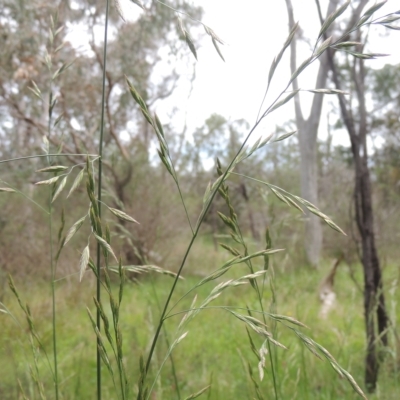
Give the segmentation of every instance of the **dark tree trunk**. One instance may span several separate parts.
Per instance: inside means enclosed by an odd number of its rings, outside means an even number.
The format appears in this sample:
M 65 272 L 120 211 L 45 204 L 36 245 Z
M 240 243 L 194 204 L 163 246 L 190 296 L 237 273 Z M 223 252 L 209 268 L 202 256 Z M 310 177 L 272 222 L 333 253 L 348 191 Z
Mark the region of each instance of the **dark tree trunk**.
M 364 308 L 367 345 L 365 371 L 365 383 L 368 391 L 373 392 L 376 387 L 379 369 L 379 363 L 378 348 L 380 344 L 386 346 L 388 342 L 387 332 L 388 322 L 384 296 L 381 269 L 375 242 L 373 218 L 372 195 L 370 174 L 368 164 L 367 139 L 368 130 L 365 91 L 365 76 L 364 59 L 355 59 L 352 71 L 352 79 L 354 83 L 358 106 L 357 113 L 357 123 L 353 116 L 351 106 L 347 103 L 343 95 L 339 95 L 339 103 L 342 117 L 350 138 L 355 170 L 355 189 L 354 200 L 356 220 L 361 239 L 363 272 L 364 272 Z M 334 61 L 333 52 L 328 50 L 328 59 L 334 83 L 337 89 L 342 90 L 342 86 L 338 70 Z M 362 53 L 362 48 L 357 50 Z M 360 36 L 356 39 L 360 41 Z

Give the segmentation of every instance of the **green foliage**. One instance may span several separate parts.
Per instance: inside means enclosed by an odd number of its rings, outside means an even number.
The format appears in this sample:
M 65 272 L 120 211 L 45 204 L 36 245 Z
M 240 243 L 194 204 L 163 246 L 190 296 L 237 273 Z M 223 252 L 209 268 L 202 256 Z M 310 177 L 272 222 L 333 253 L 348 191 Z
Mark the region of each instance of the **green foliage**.
M 255 379 L 259 385 L 258 360 L 249 348 L 246 330 L 228 315 L 216 309 L 209 309 L 199 315 L 190 322 L 188 335 L 178 346 L 174 358 L 183 398 L 208 385 L 212 374 L 210 399 L 227 398 L 246 398 L 253 390 L 250 378 L 247 374 L 248 367 L 242 363 L 242 356 L 246 356 L 251 363 Z M 350 271 L 345 265 L 340 267 L 336 278 L 337 306 L 323 324 L 318 318 L 319 306 L 316 297 L 315 289 L 328 270 L 328 265 L 323 265 L 321 270 L 312 274 L 305 268 L 297 268 L 289 273 L 278 268 L 282 257 L 274 260 L 276 265 L 275 278 L 277 306 L 281 313 L 298 319 L 308 326 L 307 332 L 312 332 L 313 339 L 331 351 L 341 365 L 351 371 L 356 381 L 363 381 L 363 361 L 360 355 L 364 347 L 364 340 L 362 308 L 362 295 L 349 276 Z M 61 370 L 62 392 L 66 398 L 76 397 L 92 398 L 95 383 L 92 339 L 93 335 L 91 326 L 84 309 L 88 304 L 93 313 L 95 309 L 92 298 L 93 280 L 88 277 L 78 286 L 65 280 L 58 283 L 58 297 L 63 300 L 59 306 L 58 326 L 64 333 L 60 335 L 59 350 L 63 363 Z M 278 329 L 277 339 L 287 346 L 288 350 L 278 349 L 278 372 L 281 377 L 279 388 L 281 398 L 317 399 L 326 398 L 357 399 L 349 385 L 337 376 L 333 369 L 304 349 L 297 338 L 283 329 Z M 130 300 L 123 303 L 120 313 L 120 320 L 124 334 L 123 347 L 127 370 L 138 377 L 138 359 L 152 332 L 157 306 L 153 293 L 153 285 L 160 299 L 167 295 L 166 278 L 161 276 L 143 278 L 140 285 L 125 284 L 123 297 Z M 3 361 L 0 367 L 2 377 L 0 385 L 3 400 L 12 400 L 17 397 L 18 389 L 14 378 L 19 377 L 24 387 L 28 389 L 29 377 L 30 344 L 26 337 L 23 314 L 9 291 L 1 301 L 10 305 L 9 311 L 22 323 L 20 327 L 7 318 L 0 337 Z M 25 282 L 18 284 L 19 293 L 29 293 L 29 302 L 36 326 L 44 340 L 43 345 L 48 346 L 51 333 L 50 321 L 42 316 L 48 311 L 47 283 L 40 281 L 33 286 Z M 376 398 L 384 400 L 395 400 L 399 394 L 398 369 L 398 349 L 394 346 L 381 367 L 381 377 Z M 399 292 L 396 281 L 398 274 L 396 263 L 386 267 L 391 318 L 399 318 Z M 156 395 L 175 399 L 176 393 L 171 373 L 171 365 L 167 363 L 156 387 Z M 189 273 L 178 288 L 177 296 L 181 296 L 199 281 L 195 272 L 201 261 L 193 259 L 188 266 Z M 221 300 L 226 306 L 236 306 L 249 294 L 245 285 L 223 293 Z M 52 398 L 51 378 L 45 365 L 43 358 L 39 356 L 39 366 L 47 397 Z M 200 243 L 202 253 L 212 253 L 220 264 L 225 260 L 226 252 L 213 250 L 211 241 L 205 240 Z M 110 399 L 115 397 L 112 379 L 105 372 L 104 377 L 103 396 Z M 263 393 L 271 393 L 270 373 L 267 369 L 263 382 Z M 172 318 L 167 326 L 168 332 L 173 333 L 183 314 Z M 206 285 L 198 290 L 198 296 L 204 298 L 210 290 Z M 355 278 L 362 285 L 361 269 L 357 264 Z M 167 349 L 165 343 L 161 342 L 159 353 L 160 360 Z M 183 308 L 189 310 L 192 300 L 191 296 L 183 302 Z M 247 302 L 250 308 L 256 303 L 252 296 Z M 106 315 L 111 318 L 110 307 L 105 306 Z M 118 285 L 114 283 L 111 288 L 118 293 Z M 271 299 L 267 293 L 266 302 Z M 28 300 L 24 294 L 22 300 Z

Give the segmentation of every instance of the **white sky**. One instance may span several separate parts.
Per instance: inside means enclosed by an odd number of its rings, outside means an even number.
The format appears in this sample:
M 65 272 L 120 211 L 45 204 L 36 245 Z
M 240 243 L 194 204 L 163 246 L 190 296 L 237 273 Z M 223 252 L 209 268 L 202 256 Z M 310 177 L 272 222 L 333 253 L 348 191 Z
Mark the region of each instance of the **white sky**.
M 180 112 L 173 117 L 178 126 L 183 126 L 186 117 L 189 132 L 202 125 L 212 113 L 218 113 L 232 120 L 245 118 L 250 124 L 254 123 L 266 86 L 269 68 L 274 57 L 280 50 L 288 34 L 287 12 L 284 0 L 192 0 L 193 4 L 202 6 L 204 10 L 203 22 L 213 29 L 226 44 L 220 47 L 226 61 L 222 61 L 215 50 L 209 37 L 205 37 L 197 51 L 199 60 L 196 67 L 196 79 L 190 99 L 188 100 L 188 85 L 182 85 L 170 99 L 157 105 L 157 112 L 164 121 L 171 113 L 172 108 L 178 104 Z M 394 32 L 390 38 L 381 36 L 386 30 L 381 27 L 370 32 L 371 39 L 370 51 L 380 53 L 393 53 L 391 57 L 367 62 L 378 69 L 387 63 L 400 63 L 400 53 L 398 44 L 400 32 Z M 299 21 L 306 37 L 310 38 L 312 44 L 319 31 L 318 17 L 314 0 L 293 0 L 295 19 Z M 274 130 L 276 124 L 280 124 L 294 117 L 293 102 L 290 102 L 265 120 L 259 134 L 268 134 Z M 290 75 L 289 68 L 288 56 L 283 58 L 274 78 L 271 94 L 267 99 L 266 105 L 285 87 Z M 314 89 L 317 63 L 307 70 L 300 76 L 300 87 L 304 89 Z M 135 20 L 143 11 L 128 0 L 120 0 L 126 20 Z M 375 17 L 400 9 L 400 0 L 390 0 L 376 13 Z M 299 45 L 299 63 L 311 54 L 306 44 Z M 307 103 L 312 100 L 312 94 L 303 94 L 302 103 L 306 109 L 302 111 L 307 115 Z M 347 133 L 339 134 L 335 142 L 347 143 Z M 181 65 L 182 73 L 190 75 L 193 70 Z M 326 122 L 321 121 L 321 133 L 323 137 Z M 321 0 L 325 12 L 327 0 Z M 367 8 L 375 3 L 371 1 Z
M 209 26 L 227 43 L 220 47 L 226 61 L 225 63 L 220 59 L 208 36 L 198 51 L 198 58 L 196 78 L 192 95 L 187 106 L 187 118 L 190 127 L 199 127 L 210 114 L 219 113 L 230 119 L 244 118 L 252 124 L 255 120 L 266 85 L 269 68 L 274 57 L 280 50 L 288 34 L 288 26 L 285 0 L 249 0 L 245 1 L 233 0 L 197 0 L 192 3 L 202 6 L 205 12 L 203 22 Z M 380 27 L 371 32 L 374 38 L 371 42 L 371 52 L 384 53 L 395 53 L 390 57 L 368 61 L 372 66 L 379 68 L 388 63 L 400 63 L 400 55 L 398 43 L 400 36 L 393 40 L 400 32 L 396 31 L 389 38 L 381 36 L 386 30 Z M 316 38 L 319 30 L 318 17 L 314 0 L 293 0 L 295 19 L 299 21 L 306 37 Z M 267 134 L 273 131 L 276 125 L 294 117 L 293 102 L 290 102 L 265 120 L 260 133 Z M 274 77 L 273 94 L 279 93 L 286 85 L 290 75 L 288 55 L 282 59 L 280 67 Z M 300 76 L 300 87 L 306 89 L 314 89 L 317 65 L 312 66 Z M 389 0 L 386 5 L 376 13 L 376 17 L 400 9 L 400 0 Z M 299 48 L 299 63 L 311 54 L 304 44 L 303 51 Z M 335 142 L 348 144 L 347 133 L 337 134 Z M 312 100 L 312 94 L 303 94 L 301 103 L 306 106 L 308 102 Z M 321 132 L 323 137 L 326 125 L 326 121 L 321 121 Z M 323 9 L 325 13 L 327 1 L 322 0 Z M 303 111 L 306 116 L 308 111 L 306 107 Z M 325 107 L 325 116 L 329 107 Z M 272 100 L 274 95 L 267 97 Z M 371 2 L 367 7 L 375 3 Z

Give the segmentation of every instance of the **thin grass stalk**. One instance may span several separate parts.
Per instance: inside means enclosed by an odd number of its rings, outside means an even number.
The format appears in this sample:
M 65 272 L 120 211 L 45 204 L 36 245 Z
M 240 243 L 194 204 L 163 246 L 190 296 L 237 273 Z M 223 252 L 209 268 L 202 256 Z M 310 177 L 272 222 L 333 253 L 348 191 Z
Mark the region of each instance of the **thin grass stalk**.
M 54 373 L 54 381 L 55 399 L 58 400 L 59 398 L 58 366 L 57 353 L 57 339 L 56 316 L 56 306 L 55 283 L 55 279 L 56 267 L 54 262 L 53 235 L 53 223 L 52 214 L 53 208 L 52 204 L 54 191 L 54 185 L 49 187 L 49 197 L 48 220 L 49 230 L 50 252 L 51 285 L 52 307 L 52 339 L 53 351 Z M 52 100 L 52 88 L 50 88 L 49 101 L 48 135 L 50 136 L 51 132 L 52 114 L 52 108 L 51 104 Z
M 146 363 L 145 370 L 145 374 L 147 375 L 155 348 L 167 313 L 168 307 L 183 269 L 186 263 L 187 258 L 196 239 L 203 221 L 220 187 L 227 176 L 230 169 L 233 165 L 250 138 L 255 129 L 257 128 L 261 121 L 260 118 L 251 129 L 234 157 L 225 172 L 223 173 L 222 178 L 215 188 L 210 197 L 210 200 L 208 204 L 200 215 L 193 234 L 178 271 L 176 275 L 172 286 L 165 303 L 163 311 L 160 317 L 159 323 L 156 330 Z M 275 102 L 280 98 L 278 97 Z
M 237 236 L 237 241 L 239 241 L 244 251 L 244 258 L 247 258 L 249 256 L 248 249 L 247 245 L 245 241 L 239 224 L 235 215 L 233 207 L 230 201 L 228 187 L 223 184 L 221 186 L 221 194 L 230 210 L 230 217 L 234 226 L 232 228 L 232 235 Z M 265 314 L 262 300 L 263 296 L 263 290 L 260 291 L 260 288 L 257 280 L 256 279 L 250 282 L 252 287 L 255 290 L 260 308 L 263 315 L 264 324 L 266 324 L 266 318 Z M 276 381 L 276 377 L 273 359 L 271 350 L 271 345 L 268 340 L 267 343 L 273 381 L 275 399 L 278 400 L 277 386 Z M 253 274 L 254 270 L 251 259 L 250 259 L 245 262 L 251 273 Z M 219 163 L 218 164 L 217 170 L 219 174 L 222 172 Z
M 28 326 L 30 337 L 32 339 L 35 339 L 39 348 L 43 353 L 54 381 L 55 379 L 54 370 L 49 356 L 43 344 L 34 327 L 32 315 L 29 308 L 27 304 L 24 306 L 11 276 L 12 275 L 8 275 L 8 280 L 9 286 L 11 290 L 16 298 L 18 302 L 19 306 L 23 312 L 28 323 Z M 31 341 L 31 348 L 34 352 L 33 342 Z M 20 325 L 18 321 L 15 318 L 13 319 L 17 321 L 18 325 Z
M 273 383 L 275 400 L 278 400 L 277 380 L 275 370 L 275 366 L 274 361 L 272 355 L 272 347 L 268 339 L 267 343 L 269 358 L 271 369 L 272 379 Z M 263 295 L 259 288 L 258 281 L 254 279 L 254 290 L 256 291 L 257 297 L 262 314 L 264 323 L 267 323 L 262 300 L 263 299 Z M 243 237 L 239 224 L 237 224 L 238 232 L 242 241 L 243 246 L 245 251 L 245 257 L 249 256 L 248 249 Z M 249 260 L 245 263 L 249 266 L 251 273 L 254 273 L 254 269 L 251 260 Z
M 98 199 L 97 197 L 98 205 L 99 217 L 101 220 L 101 210 L 102 204 L 101 200 L 102 196 L 102 166 L 103 144 L 104 130 L 105 108 L 105 96 L 106 74 L 107 48 L 108 29 L 109 11 L 109 0 L 106 0 L 106 10 L 104 34 L 103 57 L 102 93 L 101 108 L 101 116 L 100 129 L 99 146 L 98 177 Z M 101 299 L 101 247 L 99 242 L 97 242 L 96 267 L 97 272 L 96 283 L 96 300 L 100 305 Z M 96 361 L 97 389 L 97 400 L 101 400 L 101 362 L 100 345 L 101 345 L 99 337 L 96 337 L 96 344 L 97 342 L 96 350 L 97 354 Z M 101 332 L 101 317 L 99 308 L 96 312 L 96 321 L 97 329 Z
M 276 377 L 274 361 L 272 357 L 272 347 L 268 339 L 267 343 L 269 358 L 271 369 L 272 379 L 273 383 L 275 400 L 278 400 L 277 380 Z M 255 278 L 253 287 L 256 292 L 258 301 L 262 314 L 264 323 L 267 323 L 266 317 L 262 300 L 263 298 L 263 294 L 258 284 L 258 282 Z M 239 224 L 236 225 L 241 242 L 242 240 L 242 245 L 244 249 L 244 254 L 246 258 L 249 255 L 247 246 L 246 244 Z M 254 270 L 251 259 L 245 262 L 248 266 L 251 273 L 254 273 Z
M 288 95 L 285 102 L 281 104 L 277 101 L 281 100 L 282 103 L 285 99 L 281 99 L 290 86 L 294 78 L 292 77 L 285 87 L 270 105 L 262 114 L 258 116 L 255 123 L 248 133 L 236 154 L 231 161 L 225 172 L 221 175 L 220 180 L 215 186 L 209 197 L 207 203 L 200 214 L 191 239 L 173 283 L 164 306 L 149 353 L 144 371 L 145 376 L 149 370 L 151 361 L 167 312 L 171 299 L 176 287 L 179 278 L 185 265 L 186 261 L 206 215 L 208 212 L 216 194 L 228 175 L 232 172 L 231 169 L 235 164 L 237 162 L 238 158 L 254 131 L 265 117 L 277 108 L 284 104 L 288 100 L 288 96 L 292 97 L 297 93 L 292 93 Z M 316 60 L 323 52 L 319 54 L 313 54 L 310 58 L 306 65 L 307 67 Z M 275 392 L 275 396 L 277 399 L 277 391 L 276 382 L 274 384 Z M 140 391 L 137 398 L 140 399 Z M 260 297 L 260 293 L 258 289 L 258 294 Z M 298 76 L 301 72 L 303 71 L 299 71 Z M 272 356 L 270 360 L 272 361 Z
M 12 185 L 11 185 L 7 182 L 4 181 L 0 179 L 1 184 L 2 183 L 5 183 L 9 188 L 14 190 L 14 191 L 22 196 L 32 203 L 45 213 L 46 215 L 49 214 L 49 211 L 34 200 L 30 197 L 25 194 Z
M 278 400 L 278 390 L 277 385 L 276 374 L 275 367 L 276 369 L 278 365 L 277 358 L 277 353 L 276 348 L 273 349 L 269 340 L 267 340 L 267 344 L 269 357 L 269 361 L 271 366 L 271 371 L 273 380 L 274 392 L 276 400 Z M 272 353 L 272 349 L 274 352 L 275 356 L 275 363 L 274 361 Z M 264 318 L 265 321 L 265 314 L 263 314 Z
M 119 301 L 117 302 L 114 300 L 111 287 L 108 273 L 107 268 L 108 263 L 106 258 L 106 268 L 104 269 L 106 284 L 103 286 L 107 292 L 109 296 L 109 300 L 112 313 L 114 334 L 115 346 L 114 346 L 110 338 L 109 342 L 112 348 L 115 358 L 117 362 L 121 395 L 123 400 L 127 399 L 127 383 L 125 369 L 123 364 L 122 355 L 122 339 L 120 327 L 119 322 L 119 315 L 121 296 L 119 296 Z M 120 263 L 120 293 L 123 288 L 123 277 Z M 106 335 L 109 328 L 105 327 Z M 98 304 L 100 310 L 103 305 Z M 115 382 L 114 385 L 116 387 Z
M 56 308 L 55 281 L 55 276 L 56 268 L 54 260 L 53 237 L 53 220 L 52 215 L 53 209 L 52 205 L 55 187 L 55 183 L 49 187 L 48 206 L 48 226 L 49 230 L 50 252 L 51 289 L 52 317 L 52 339 L 54 372 L 53 376 L 54 382 L 55 399 L 58 400 L 59 398 L 58 366 L 57 351 L 57 330 L 56 323 L 57 319 Z M 48 100 L 48 120 L 47 133 L 49 138 L 52 133 L 52 123 L 53 111 L 55 100 L 53 97 L 53 77 L 51 77 Z M 49 166 L 51 165 L 51 159 L 49 155 L 49 148 L 47 148 L 46 154 Z M 52 76 L 52 62 L 48 66 L 49 71 Z M 51 53 L 54 49 L 54 42 L 51 40 Z M 59 19 L 56 15 L 56 21 Z M 53 25 L 52 32 L 54 29 Z
M 156 330 L 146 363 L 145 372 L 147 374 L 149 370 L 152 357 L 164 322 L 168 307 L 180 276 L 185 265 L 187 258 L 196 239 L 201 226 L 207 213 L 211 206 L 212 202 L 216 195 L 220 187 L 225 180 L 231 168 L 246 145 L 252 134 L 272 107 L 279 99 L 289 86 L 290 82 L 267 110 L 256 122 L 250 130 L 236 154 L 231 161 L 228 167 L 223 174 L 221 179 L 214 189 L 210 196 L 210 200 L 200 215 L 193 234 L 178 271 L 174 280 L 173 284 L 166 300 L 162 314 L 161 314 L 159 323 Z
M 172 353 L 170 355 L 172 373 L 176 390 L 177 399 L 180 400 L 181 398 L 178 380 L 174 361 Z M 155 300 L 158 308 L 161 313 L 161 307 L 159 299 L 154 285 L 154 281 L 155 280 L 151 279 L 151 285 Z M 165 343 L 166 341 L 167 348 L 170 348 L 170 342 L 169 340 L 167 331 L 164 324 L 163 328 L 164 330 Z
M 176 183 L 181 201 L 184 208 L 184 209 L 189 226 L 191 230 L 192 236 L 194 233 L 193 227 L 188 213 L 188 212 L 185 201 L 184 200 L 180 185 L 179 184 L 178 180 L 176 180 Z M 172 167 L 175 174 L 175 176 L 177 176 L 174 164 L 172 164 Z
M 12 159 L 0 160 L 0 164 L 16 161 L 21 160 L 36 158 L 41 158 L 46 157 L 46 158 L 54 156 L 59 157 L 65 156 L 66 157 L 74 156 L 91 157 L 98 157 L 97 155 L 93 154 L 82 154 L 76 153 L 78 154 L 68 153 L 69 154 L 63 153 L 55 154 L 40 154 L 28 156 L 13 158 Z

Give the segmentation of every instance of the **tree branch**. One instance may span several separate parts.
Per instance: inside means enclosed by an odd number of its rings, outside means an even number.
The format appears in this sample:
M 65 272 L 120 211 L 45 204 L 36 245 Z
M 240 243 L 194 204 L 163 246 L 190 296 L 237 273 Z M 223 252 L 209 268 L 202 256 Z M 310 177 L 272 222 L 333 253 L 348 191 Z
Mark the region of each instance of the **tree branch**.
M 290 48 L 291 52 L 290 57 L 290 61 L 291 75 L 295 72 L 297 68 L 297 60 L 296 62 L 297 54 L 297 42 L 294 37 L 290 44 Z M 301 125 L 304 124 L 304 119 L 301 108 L 299 96 L 298 95 L 294 97 L 295 109 L 296 118 Z M 287 8 L 288 13 L 289 27 L 289 31 L 291 31 L 295 24 L 293 8 L 291 0 L 285 0 Z M 292 82 L 293 90 L 298 90 L 299 86 L 298 85 L 298 79 L 296 78 Z

